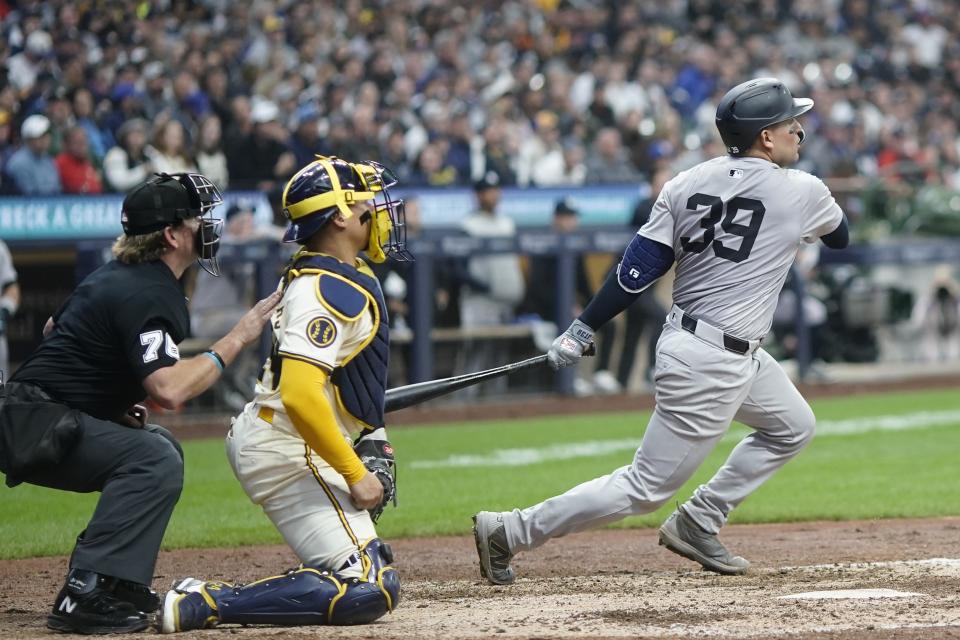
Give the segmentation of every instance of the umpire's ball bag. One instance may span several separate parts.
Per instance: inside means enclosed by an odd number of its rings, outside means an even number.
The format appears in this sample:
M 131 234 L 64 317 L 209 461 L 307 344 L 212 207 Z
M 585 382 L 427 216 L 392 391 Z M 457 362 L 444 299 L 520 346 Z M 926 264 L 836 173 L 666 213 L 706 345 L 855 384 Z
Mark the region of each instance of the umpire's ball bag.
M 37 387 L 23 383 L 9 382 L 0 386 L 0 469 L 6 476 L 6 484 L 10 487 L 16 486 L 36 468 L 59 463 L 82 436 L 82 427 L 79 412 L 53 400 Z

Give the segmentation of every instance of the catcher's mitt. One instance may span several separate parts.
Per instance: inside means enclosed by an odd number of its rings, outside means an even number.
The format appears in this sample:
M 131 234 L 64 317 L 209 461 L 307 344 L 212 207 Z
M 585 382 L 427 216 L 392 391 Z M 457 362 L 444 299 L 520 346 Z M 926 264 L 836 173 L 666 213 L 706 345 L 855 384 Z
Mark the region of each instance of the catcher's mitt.
M 354 443 L 354 451 L 368 470 L 376 476 L 383 486 L 383 498 L 380 504 L 368 510 L 374 523 L 376 523 L 387 504 L 391 502 L 396 506 L 396 469 L 393 449 L 386 437 L 386 431 L 382 428 L 363 432 Z

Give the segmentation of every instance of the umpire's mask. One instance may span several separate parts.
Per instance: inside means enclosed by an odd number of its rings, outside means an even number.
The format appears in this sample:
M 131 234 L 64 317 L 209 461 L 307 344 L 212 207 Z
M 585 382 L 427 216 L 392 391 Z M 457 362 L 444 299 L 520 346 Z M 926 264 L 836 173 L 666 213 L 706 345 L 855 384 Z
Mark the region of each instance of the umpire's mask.
M 212 217 L 212 210 L 223 201 L 220 191 L 207 177 L 194 173 L 181 173 L 171 174 L 161 173 L 131 190 L 124 199 L 121 220 L 124 232 L 129 236 L 141 235 L 157 231 L 171 224 L 176 224 L 191 218 L 200 218 L 200 225 L 195 238 L 195 246 L 198 256 L 198 262 L 203 269 L 215 276 L 220 274 L 219 265 L 216 257 L 219 247 L 222 219 Z

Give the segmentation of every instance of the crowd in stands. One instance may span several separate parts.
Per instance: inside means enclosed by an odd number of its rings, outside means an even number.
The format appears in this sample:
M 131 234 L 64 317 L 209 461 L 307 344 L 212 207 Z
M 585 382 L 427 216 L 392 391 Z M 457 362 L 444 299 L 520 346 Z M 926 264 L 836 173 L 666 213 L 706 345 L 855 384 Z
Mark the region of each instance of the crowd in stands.
M 574 185 L 649 181 L 658 168 L 676 171 L 723 152 L 712 121 L 717 100 L 729 87 L 756 75 L 777 75 L 798 95 L 814 97 L 816 108 L 803 122 L 810 138 L 800 166 L 826 178 L 853 176 L 960 188 L 960 14 L 950 0 L 750 0 L 733 11 L 725 0 L 666 0 L 659 2 L 563 0 L 484 0 L 463 5 L 435 0 L 348 1 L 176 0 L 136 3 L 0 0 L 0 189 L 7 194 L 95 193 L 125 190 L 153 171 L 200 170 L 224 188 L 274 190 L 317 152 L 376 159 L 393 168 L 407 185 L 468 186 L 492 169 L 505 185 Z

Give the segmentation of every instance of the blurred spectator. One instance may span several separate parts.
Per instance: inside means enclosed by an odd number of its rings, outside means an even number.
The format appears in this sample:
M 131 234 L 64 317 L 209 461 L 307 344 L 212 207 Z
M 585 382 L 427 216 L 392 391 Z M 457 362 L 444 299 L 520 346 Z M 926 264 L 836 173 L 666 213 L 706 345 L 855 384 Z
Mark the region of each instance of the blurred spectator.
M 68 194 L 97 194 L 102 193 L 103 189 L 99 172 L 90 160 L 90 153 L 86 130 L 80 126 L 76 126 L 66 132 L 63 151 L 55 159 L 63 193 Z
M 16 312 L 20 304 L 21 294 L 18 282 L 18 276 L 13 264 L 9 250 L 6 244 L 0 239 L 0 384 L 9 378 L 10 370 L 7 330 L 10 319 Z
M 400 184 L 410 184 L 413 167 L 407 159 L 405 148 L 405 138 L 403 130 L 398 127 L 391 127 L 386 137 L 377 156 L 383 165 L 391 168 L 397 176 Z
M 142 75 L 145 91 L 139 95 L 139 101 L 135 90 L 131 91 L 134 87 L 124 86 L 123 90 L 114 92 L 113 96 L 115 101 L 120 95 L 133 94 L 134 99 L 130 104 L 135 108 L 141 109 L 143 115 L 152 120 L 164 112 L 171 113 L 176 106 L 171 85 L 164 62 L 156 59 L 144 65 Z
M 565 165 L 564 152 L 560 144 L 560 135 L 557 115 L 549 111 L 539 111 L 535 118 L 535 135 L 521 145 L 518 161 L 518 182 L 522 187 L 531 184 L 538 186 L 557 186 L 565 183 Z
M 81 127 L 86 133 L 90 150 L 96 162 L 102 162 L 111 143 L 111 136 L 99 127 L 94 111 L 94 101 L 92 93 L 87 88 L 79 88 L 72 93 L 72 101 L 73 115 L 76 125 Z
M 295 158 L 286 145 L 286 132 L 278 120 L 279 111 L 275 103 L 259 98 L 252 102 L 250 113 L 250 120 L 252 127 L 249 133 L 240 140 L 232 156 L 228 157 L 228 170 L 234 188 L 270 191 L 276 188 L 283 179 L 292 175 L 295 168 Z
M 586 161 L 587 172 L 585 180 L 585 184 L 628 184 L 637 183 L 642 180 L 642 176 L 632 164 L 622 142 L 620 133 L 617 129 L 608 127 L 600 130 L 594 142 L 593 148 Z
M 452 117 L 448 138 L 448 146 L 445 158 L 445 164 L 453 168 L 456 172 L 456 184 L 469 184 L 471 176 L 471 144 L 474 135 L 469 116 L 464 110 Z
M 109 95 L 112 107 L 105 119 L 104 124 L 114 136 L 122 124 L 131 119 L 149 117 L 150 121 L 155 123 L 160 114 L 156 113 L 147 114 L 143 104 L 143 94 L 138 90 L 133 82 L 119 82 L 112 90 Z
M 157 126 L 152 144 L 146 148 L 145 152 L 151 163 L 155 172 L 162 173 L 196 172 L 197 168 L 195 163 L 188 153 L 186 135 L 182 123 L 178 120 L 171 118 Z
M 138 118 L 126 121 L 117 132 L 118 145 L 109 150 L 104 159 L 104 171 L 107 183 L 114 190 L 120 192 L 126 192 L 134 186 L 146 180 L 149 174 L 155 171 L 152 163 L 145 153 L 147 140 L 147 124 L 145 120 Z
M 912 312 L 912 324 L 919 329 L 922 353 L 925 360 L 930 362 L 960 359 L 960 285 L 953 275 L 953 270 L 948 266 L 940 266 L 936 271 L 927 291 L 917 299 Z
M 50 120 L 43 115 L 35 114 L 22 121 L 21 130 L 22 147 L 12 154 L 6 165 L 5 171 L 18 194 L 36 196 L 58 194 L 62 192 L 59 173 L 53 158 L 49 153 L 50 141 Z
M 70 101 L 67 98 L 67 90 L 62 87 L 56 87 L 46 99 L 44 113 L 50 121 L 50 152 L 55 158 L 63 149 L 64 138 L 68 130 L 74 126 L 74 117 Z
M 592 100 L 587 108 L 586 117 L 586 124 L 588 133 L 591 137 L 597 132 L 603 129 L 615 127 L 616 123 L 614 112 L 607 99 L 605 91 L 605 87 L 602 81 L 599 81 L 594 84 Z
M 572 139 L 564 142 L 563 147 L 563 169 L 559 184 L 574 186 L 580 186 L 585 183 L 588 171 L 585 162 L 585 151 L 582 145 L 577 141 Z
M 5 195 L 9 193 L 15 192 L 15 188 L 11 183 L 9 178 L 5 173 L 4 168 L 14 149 L 12 142 L 13 123 L 10 111 L 0 108 L 0 195 Z
M 460 325 L 465 329 L 503 325 L 513 322 L 516 312 L 525 292 L 525 284 L 518 255 L 509 253 L 476 255 L 468 259 L 461 277 L 460 302 Z M 470 236 L 485 238 L 510 238 L 516 235 L 515 223 L 511 218 L 497 214 L 497 210 L 501 197 L 500 180 L 496 173 L 488 171 L 474 186 L 478 209 L 462 221 L 460 228 Z M 495 342 L 487 348 L 469 343 L 465 345 L 464 371 L 475 371 L 491 367 L 508 360 L 503 343 Z M 473 386 L 465 395 L 472 398 L 480 390 Z M 501 379 L 488 387 L 500 388 L 505 381 Z
M 518 305 L 524 297 L 525 285 L 517 254 L 506 253 L 474 256 L 468 260 L 464 277 L 464 288 L 460 297 L 461 322 L 464 327 L 497 325 L 512 322 Z M 460 228 L 469 235 L 476 237 L 513 237 L 517 234 L 514 221 L 509 217 L 498 215 L 497 210 L 501 197 L 499 176 L 493 172 L 487 172 L 474 186 L 478 209 L 462 221 Z
M 478 178 L 490 170 L 500 176 L 502 186 L 508 186 L 518 184 L 514 165 L 514 159 L 517 154 L 517 141 L 510 133 L 510 125 L 505 118 L 498 116 L 492 116 L 483 133 L 483 147 L 480 158 L 473 163 L 478 169 L 472 176 Z
M 223 191 L 229 187 L 229 178 L 227 160 L 222 147 L 220 119 L 215 115 L 209 114 L 200 122 L 198 149 L 196 156 L 197 167 L 200 173 L 206 176 Z
M 458 174 L 456 168 L 444 162 L 443 144 L 439 143 L 429 143 L 421 151 L 414 169 L 411 175 L 410 182 L 411 186 L 427 186 L 442 187 L 454 185 L 458 179 Z
M 531 256 L 527 292 L 521 309 L 526 313 L 534 313 L 544 319 L 558 323 L 556 299 L 557 279 L 557 256 L 552 254 Z M 570 200 L 565 197 L 556 203 L 552 219 L 552 229 L 558 233 L 564 234 L 574 232 L 579 226 L 579 213 Z M 579 315 L 583 307 L 593 295 L 582 254 L 578 254 L 575 267 L 575 307 L 566 311 L 574 317 Z M 565 317 L 560 321 L 568 324 L 569 319 Z
M 52 69 L 55 62 L 53 58 L 53 42 L 50 34 L 42 30 L 37 30 L 32 32 L 27 36 L 25 45 L 22 51 L 10 57 L 6 62 L 8 80 L 24 98 L 34 86 L 40 73 Z
M 296 126 L 289 142 L 289 147 L 294 155 L 296 166 L 305 166 L 314 161 L 317 155 L 330 155 L 334 152 L 329 149 L 321 138 L 320 129 L 320 113 L 312 104 L 299 109 L 296 118 Z M 384 159 L 384 165 L 392 168 L 395 166 Z M 402 178 L 398 172 L 398 177 Z

